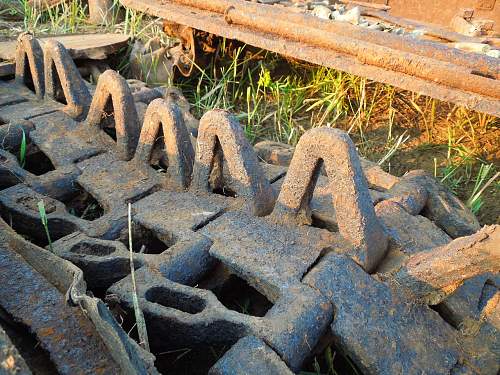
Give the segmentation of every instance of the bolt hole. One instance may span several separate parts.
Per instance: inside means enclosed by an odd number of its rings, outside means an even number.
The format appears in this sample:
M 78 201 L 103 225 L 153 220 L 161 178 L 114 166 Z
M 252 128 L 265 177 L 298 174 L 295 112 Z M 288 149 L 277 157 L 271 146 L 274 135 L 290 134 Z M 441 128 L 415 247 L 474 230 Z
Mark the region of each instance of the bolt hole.
M 64 202 L 69 213 L 84 220 L 91 221 L 95 220 L 100 217 L 104 216 L 104 209 L 94 197 L 80 186 L 78 184 L 78 192 L 69 199 Z
M 116 142 L 117 141 L 117 137 L 115 125 L 115 112 L 112 100 L 110 95 L 107 101 L 101 116 L 101 129 L 112 139 Z
M 174 242 L 173 238 L 165 238 L 158 235 L 149 229 L 133 221 L 132 228 L 132 239 L 133 251 L 137 253 L 142 252 L 145 254 L 160 254 L 167 250 Z M 118 240 L 124 244 L 128 249 L 129 245 L 129 232 L 127 227 L 121 231 Z
M 312 217 L 312 221 L 311 226 L 317 228 L 321 229 L 325 229 L 331 232 L 337 232 L 339 231 L 338 224 L 332 220 L 324 220 L 321 218 L 313 214 Z
M 221 196 L 236 198 L 237 196 L 236 192 L 224 186 L 222 187 L 218 187 L 212 190 L 212 191 L 214 194 L 223 195 Z
M 202 312 L 205 307 L 205 301 L 197 296 L 185 294 L 181 292 L 168 289 L 164 287 L 154 287 L 145 292 L 145 298 L 150 302 L 159 304 L 165 307 L 169 307 L 190 314 L 196 314 Z
M 52 76 L 54 80 L 54 97 L 53 99 L 62 104 L 67 105 L 67 101 L 65 95 L 60 79 L 60 78 L 54 63 L 52 63 L 51 68 L 52 72 Z
M 27 54 L 25 54 L 24 57 L 24 73 L 23 71 L 24 80 L 23 82 L 25 86 L 33 92 L 35 92 L 35 88 L 32 75 L 31 72 L 29 60 Z
M 33 152 L 27 152 L 26 157 L 24 168 L 27 171 L 35 175 L 39 176 L 54 170 L 56 169 L 50 160 L 42 151 L 38 150 L 34 150 Z
M 259 317 L 263 317 L 273 305 L 268 299 L 244 280 L 233 274 L 227 267 L 220 263 L 217 267 L 198 283 L 199 288 L 211 290 L 217 297 L 220 302 L 228 309 L 247 315 Z

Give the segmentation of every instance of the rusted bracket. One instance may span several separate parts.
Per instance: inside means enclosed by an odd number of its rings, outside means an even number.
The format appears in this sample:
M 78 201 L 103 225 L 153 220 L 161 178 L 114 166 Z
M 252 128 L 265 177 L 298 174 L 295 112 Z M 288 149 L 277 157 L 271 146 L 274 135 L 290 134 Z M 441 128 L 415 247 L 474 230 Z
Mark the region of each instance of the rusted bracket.
M 323 161 L 328 177 L 340 233 L 344 237 L 357 247 L 358 251 L 354 258 L 367 272 L 373 271 L 378 263 L 384 258 L 389 240 L 376 216 L 368 190 L 368 186 L 361 167 L 354 144 L 347 134 L 337 129 L 325 128 L 318 128 L 307 131 L 300 139 L 272 214 L 273 219 L 279 222 L 294 221 L 300 224 L 311 224 L 310 203 L 317 180 L 320 174 L 320 168 Z
M 15 78 L 16 82 L 22 85 L 27 85 L 29 82 L 29 76 L 31 78 L 37 98 L 42 99 L 45 93 L 44 70 L 44 62 L 43 51 L 37 39 L 27 33 L 19 35 L 16 50 L 16 59 Z
M 103 117 L 106 111 L 106 106 L 110 100 L 113 106 L 117 143 L 117 152 L 122 160 L 130 160 L 133 156 L 137 144 L 139 133 L 139 122 L 136 109 L 130 89 L 124 78 L 114 71 L 109 70 L 101 74 L 94 94 L 86 120 L 86 125 L 91 128 L 100 129 L 100 125 Z
M 167 35 L 180 39 L 180 45 L 172 48 L 168 52 L 172 54 L 174 64 L 182 75 L 186 77 L 190 76 L 194 68 L 196 59 L 196 49 L 194 31 L 192 28 L 172 22 L 164 21 L 163 24 L 163 28 Z
M 271 211 L 273 203 L 273 193 L 268 181 L 263 174 L 259 162 L 238 121 L 226 111 L 218 110 L 212 110 L 205 114 L 200 121 L 195 163 L 191 188 L 194 191 L 209 192 L 209 179 L 217 157 L 216 148 L 218 141 L 227 161 L 229 171 L 234 183 L 234 187 L 237 194 L 247 200 L 252 212 L 258 216 L 263 216 Z M 219 167 L 218 174 L 222 173 Z M 218 163 L 220 167 L 223 163 Z
M 90 104 L 91 97 L 86 85 L 79 72 L 72 58 L 62 44 L 55 40 L 49 40 L 44 43 L 43 50 L 44 54 L 45 90 L 45 94 L 52 99 L 57 100 L 59 87 L 63 92 L 65 100 L 67 104 L 64 111 L 73 118 L 77 118 L 85 114 Z
M 192 169 L 194 161 L 194 153 L 187 129 L 180 111 L 174 104 L 169 104 L 162 99 L 156 99 L 149 104 L 146 112 L 144 121 L 134 159 L 132 159 L 138 163 L 140 168 L 149 167 L 149 165 L 154 145 L 160 133 L 161 128 L 163 131 L 163 139 L 166 149 L 168 161 L 168 172 L 179 188 L 188 188 L 191 177 Z

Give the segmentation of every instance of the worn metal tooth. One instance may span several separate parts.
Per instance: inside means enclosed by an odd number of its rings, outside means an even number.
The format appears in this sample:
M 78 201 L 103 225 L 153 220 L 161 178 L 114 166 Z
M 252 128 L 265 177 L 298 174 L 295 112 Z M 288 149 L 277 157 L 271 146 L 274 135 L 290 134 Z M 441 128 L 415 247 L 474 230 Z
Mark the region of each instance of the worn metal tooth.
M 139 135 L 139 126 L 137 114 L 130 89 L 124 78 L 114 71 L 109 70 L 101 74 L 98 81 L 95 93 L 92 100 L 87 117 L 85 121 L 85 125 L 94 131 L 99 131 L 100 126 L 106 107 L 108 100 L 111 100 L 113 106 L 117 141 L 117 153 L 122 160 L 130 160 L 133 156 Z
M 168 160 L 168 168 L 167 172 L 174 185 L 179 188 L 187 188 L 190 182 L 194 158 L 194 151 L 192 147 L 188 132 L 181 114 L 177 106 L 168 103 L 162 99 L 155 99 L 149 105 L 147 109 L 137 148 L 135 152 L 134 161 L 138 164 L 138 168 L 148 168 L 151 160 L 153 146 L 159 136 L 160 128 L 162 129 L 164 145 Z
M 372 202 L 368 192 L 368 187 L 353 143 L 346 134 L 336 129 L 320 128 L 310 130 L 302 136 L 298 144 L 272 215 L 274 219 L 283 222 L 310 223 L 310 202 L 316 182 L 320 173 L 320 160 L 324 163 L 329 179 L 331 191 L 335 191 L 332 204 L 335 208 L 340 234 L 358 248 L 358 252 L 355 256 L 356 260 L 368 271 L 373 271 L 384 256 L 387 249 L 387 237 L 375 214 Z
M 213 171 L 221 176 L 223 166 L 221 157 L 223 153 L 231 176 L 236 194 L 246 200 L 251 211 L 258 216 L 263 216 L 271 212 L 274 201 L 273 193 L 268 181 L 264 176 L 257 158 L 252 148 L 246 138 L 237 120 L 226 111 L 218 110 L 213 110 L 208 112 L 201 118 L 197 141 L 196 158 L 193 173 L 193 179 L 190 189 L 195 192 L 208 192 L 210 188 L 209 183 L 210 175 Z M 218 141 L 223 152 L 216 154 Z
M 191 174 L 193 159 L 193 152 L 187 129 L 179 112 L 175 106 L 168 104 L 162 99 L 157 99 L 149 105 L 134 158 L 130 161 L 118 160 L 114 154 L 108 153 L 89 159 L 78 164 L 78 168 L 82 169 L 82 174 L 77 181 L 88 191 L 108 210 L 125 206 L 128 202 L 132 203 L 163 188 L 181 190 L 187 187 Z M 165 146 L 169 165 L 166 173 L 160 173 L 154 170 L 150 165 L 153 147 L 161 129 L 163 130 Z M 127 128 L 120 130 L 127 132 Z M 113 180 L 114 184 L 108 182 Z
M 78 118 L 85 115 L 91 100 L 90 94 L 84 81 L 71 57 L 62 44 L 54 40 L 48 40 L 43 44 L 44 64 L 45 95 L 54 100 L 58 99 L 57 97 L 59 88 L 55 82 L 60 82 L 60 88 L 63 92 L 66 103 L 64 110 L 67 114 L 74 118 Z M 57 74 L 58 80 L 54 75 Z
M 15 81 L 20 85 L 25 85 L 28 81 L 27 72 L 30 72 L 35 92 L 39 100 L 42 99 L 45 94 L 44 65 L 43 51 L 37 39 L 30 34 L 24 33 L 19 36 L 16 51 L 16 62 Z

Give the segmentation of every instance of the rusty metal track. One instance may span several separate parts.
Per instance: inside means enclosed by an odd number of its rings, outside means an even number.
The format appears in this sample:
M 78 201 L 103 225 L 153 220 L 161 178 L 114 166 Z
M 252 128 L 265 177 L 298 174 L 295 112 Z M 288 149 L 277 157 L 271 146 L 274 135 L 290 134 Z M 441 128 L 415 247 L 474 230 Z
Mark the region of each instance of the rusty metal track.
M 322 20 L 306 14 L 291 13 L 282 8 L 252 3 L 241 0 L 218 0 L 209 2 L 196 0 L 121 0 L 124 6 L 158 16 L 163 19 L 232 39 L 236 39 L 254 46 L 321 65 L 338 69 L 357 75 L 443 100 L 456 103 L 472 109 L 498 116 L 500 115 L 500 85 L 498 80 L 500 69 L 497 58 L 461 52 L 441 44 L 391 35 L 372 30 L 364 30 L 359 27 Z
M 0 83 L 0 134 L 6 134 L 0 155 L 0 305 L 30 328 L 50 354 L 60 373 L 116 373 L 155 374 L 162 364 L 159 355 L 176 348 L 222 345 L 230 350 L 205 367 L 210 374 L 287 374 L 299 371 L 326 332 L 364 373 L 383 374 L 459 373 L 498 374 L 499 355 L 495 350 L 500 335 L 495 320 L 499 310 L 499 251 L 500 225 L 481 228 L 474 215 L 454 196 L 424 171 L 413 171 L 400 178 L 389 175 L 376 165 L 360 159 L 348 134 L 334 128 L 316 128 L 304 133 L 288 163 L 274 167 L 258 159 L 269 160 L 263 146 L 252 148 L 236 118 L 224 110 L 211 110 L 200 119 L 196 139 L 189 132 L 180 109 L 172 99 L 152 98 L 140 104 L 123 77 L 111 70 L 102 74 L 93 90 L 81 90 L 83 81 L 63 46 L 46 43 L 40 56 L 37 40 L 26 34 L 20 40 L 18 57 L 30 65 L 17 72 L 15 81 Z M 130 317 L 135 293 L 144 313 L 152 352 L 158 354 L 156 362 L 125 334 L 101 299 L 86 295 L 87 285 L 90 291 L 101 294 L 118 317 Z M 53 163 L 53 169 L 33 173 L 14 156 L 25 134 L 31 147 Z M 56 103 L 43 61 L 51 63 L 53 57 L 66 101 Z M 104 132 L 107 101 L 113 102 L 115 139 Z M 38 201 L 45 201 L 47 227 L 42 226 L 37 208 Z M 38 83 L 32 90 L 24 85 L 28 69 Z M 241 307 L 227 291 L 249 300 L 248 307 Z M 459 329 L 466 322 L 479 327 L 471 333 Z M 102 208 L 93 216 L 84 215 L 90 205 Z M 130 257 L 136 269 L 135 287 L 130 274 Z M 144 120 L 140 122 L 137 108 L 145 104 Z M 85 210 L 76 210 L 75 202 L 85 201 Z M 156 163 L 164 157 L 166 161 L 159 170 Z M 131 251 L 124 246 L 132 235 Z M 429 305 L 442 309 L 439 315 Z

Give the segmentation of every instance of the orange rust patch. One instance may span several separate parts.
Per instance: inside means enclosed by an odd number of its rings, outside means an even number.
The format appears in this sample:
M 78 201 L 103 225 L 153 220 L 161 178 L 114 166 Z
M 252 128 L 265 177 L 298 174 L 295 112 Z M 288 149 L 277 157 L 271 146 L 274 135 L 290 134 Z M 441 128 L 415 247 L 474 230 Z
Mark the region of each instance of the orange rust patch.
M 50 327 L 47 327 L 40 330 L 40 336 L 46 337 L 47 336 L 51 336 L 55 334 L 55 332 L 54 328 Z
M 1 363 L 2 367 L 8 370 L 14 370 L 16 366 L 15 358 L 11 355 L 8 357 Z

